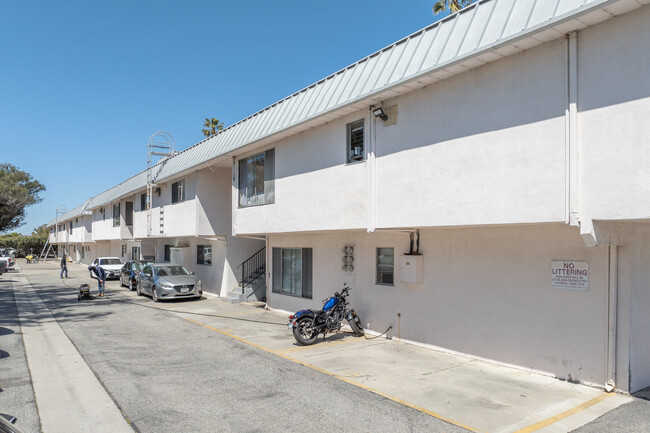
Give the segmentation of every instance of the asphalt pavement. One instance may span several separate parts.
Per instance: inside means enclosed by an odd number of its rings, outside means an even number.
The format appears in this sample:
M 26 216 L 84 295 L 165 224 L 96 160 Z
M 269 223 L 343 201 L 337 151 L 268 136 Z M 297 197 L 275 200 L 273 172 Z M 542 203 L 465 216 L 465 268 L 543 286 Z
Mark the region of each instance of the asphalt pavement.
M 56 348 L 33 344 L 28 336 L 24 337 L 29 364 L 44 432 L 52 431 L 43 419 L 52 398 L 39 393 L 39 370 L 52 372 L 53 361 L 44 366 L 36 361 L 40 354 L 71 345 L 92 376 L 69 381 L 81 384 L 82 392 L 71 394 L 80 400 L 109 401 L 120 416 L 112 422 L 140 432 L 182 431 L 323 431 L 325 424 L 330 431 L 409 431 L 564 432 L 579 428 L 578 432 L 617 431 L 650 431 L 647 401 L 634 398 L 469 358 L 382 338 L 365 339 L 343 331 L 309 347 L 297 346 L 286 326 L 286 315 L 265 309 L 261 303 L 230 305 L 210 295 L 202 300 L 158 303 L 119 287 L 116 281 L 108 283 L 107 298 L 77 302 L 76 287 L 89 279 L 86 266 L 70 264 L 71 279 L 59 280 L 56 262 L 26 265 L 22 276 L 12 274 L 13 290 L 7 290 L 0 279 L 0 312 L 9 311 L 12 298 L 18 299 L 18 311 L 40 300 L 54 320 L 48 318 L 41 306 L 36 315 L 32 306 L 31 325 L 59 327 L 63 337 Z M 26 431 L 39 431 L 29 380 L 11 395 L 33 403 L 24 405 Z M 16 320 L 2 313 L 0 325 L 14 332 L 0 337 L 3 349 L 13 334 L 14 353 L 21 353 Z M 0 388 L 9 382 L 4 365 L 11 358 L 12 377 L 27 370 L 19 355 L 0 360 Z M 4 406 L 17 410 L 4 391 L 0 395 L 0 413 Z M 96 395 L 90 398 L 84 382 L 95 383 Z M 59 366 L 62 376 L 75 376 L 76 371 Z M 68 421 L 85 416 L 83 411 L 66 415 Z M 95 415 L 85 422 L 98 422 Z

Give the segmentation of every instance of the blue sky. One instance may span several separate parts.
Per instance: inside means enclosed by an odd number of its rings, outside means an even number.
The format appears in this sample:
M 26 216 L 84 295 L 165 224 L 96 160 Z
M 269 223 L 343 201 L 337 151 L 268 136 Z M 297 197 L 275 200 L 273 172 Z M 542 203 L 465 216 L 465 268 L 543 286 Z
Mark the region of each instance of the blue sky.
M 43 202 L 28 208 L 26 224 L 15 230 L 24 234 L 54 218 L 58 205 L 70 209 L 146 168 L 146 147 L 149 136 L 160 129 L 171 133 L 179 151 L 202 140 L 202 123 L 206 117 L 216 117 L 228 126 L 439 19 L 431 14 L 433 0 L 394 1 L 366 0 L 318 2 L 290 1 L 268 2 L 226 2 L 199 0 L 177 1 L 60 1 L 0 0 L 0 162 L 9 162 L 32 174 L 47 187 Z

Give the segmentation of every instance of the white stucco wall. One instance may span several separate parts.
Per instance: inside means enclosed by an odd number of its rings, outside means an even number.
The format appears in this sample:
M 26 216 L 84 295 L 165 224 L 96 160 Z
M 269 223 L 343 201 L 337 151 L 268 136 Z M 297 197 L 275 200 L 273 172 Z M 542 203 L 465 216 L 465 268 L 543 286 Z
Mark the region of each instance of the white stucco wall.
M 291 311 L 309 307 L 319 307 L 319 301 L 339 290 L 346 281 L 353 286 L 351 302 L 367 327 L 381 333 L 391 324 L 390 335 L 556 375 L 560 377 L 601 384 L 605 383 L 607 314 L 607 248 L 586 248 L 577 230 L 564 225 L 535 225 L 531 226 L 425 230 L 421 232 L 420 251 L 423 255 L 423 285 L 408 285 L 400 282 L 399 265 L 395 269 L 395 286 L 375 285 L 376 247 L 395 247 L 395 263 L 409 248 L 409 236 L 403 233 L 388 232 L 365 233 L 359 232 L 301 235 L 274 235 L 269 239 L 272 247 L 313 248 L 313 301 L 267 292 L 270 307 Z M 588 261 L 590 274 L 588 291 L 559 290 L 551 287 L 551 260 Z M 350 275 L 341 270 L 341 247 L 355 245 L 355 273 Z
M 376 121 L 377 127 L 377 227 L 439 226 L 563 221 L 565 206 L 565 56 L 564 41 L 557 41 L 507 58 L 390 101 L 383 102 L 385 106 L 398 105 L 398 119 L 395 125 L 387 126 L 380 120 Z
M 587 216 L 594 219 L 633 219 L 650 217 L 650 201 L 646 199 L 650 194 L 650 147 L 650 80 L 647 75 L 650 70 L 650 52 L 647 47 L 650 36 L 650 7 L 646 6 L 634 12 L 580 32 L 578 36 L 578 72 L 579 76 L 578 99 L 579 118 L 580 202 L 581 211 Z

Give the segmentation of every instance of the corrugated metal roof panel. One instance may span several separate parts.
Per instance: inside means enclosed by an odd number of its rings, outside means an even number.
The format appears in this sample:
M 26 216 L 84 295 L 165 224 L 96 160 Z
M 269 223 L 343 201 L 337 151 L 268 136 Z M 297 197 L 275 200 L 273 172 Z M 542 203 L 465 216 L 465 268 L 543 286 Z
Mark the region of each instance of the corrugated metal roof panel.
M 157 167 L 157 179 L 161 180 L 199 165 L 216 157 L 277 134 L 287 135 L 289 129 L 306 122 L 312 125 L 312 119 L 319 117 L 319 121 L 331 121 L 333 112 L 344 113 L 342 109 L 379 94 L 384 95 L 414 79 L 421 83 L 429 83 L 467 70 L 459 63 L 472 59 L 482 62 L 488 62 L 499 58 L 494 52 L 502 56 L 512 54 L 534 45 L 533 35 L 539 33 L 543 39 L 549 35 L 549 29 L 562 23 L 573 23 L 572 19 L 592 12 L 597 8 L 616 5 L 626 0 L 480 0 L 472 5 L 397 42 L 309 86 L 225 129 L 217 134 L 160 163 Z M 92 199 L 91 206 L 100 206 L 146 186 L 146 173 L 142 172 L 121 184 L 102 193 Z M 520 46 L 507 45 L 518 40 L 522 41 Z

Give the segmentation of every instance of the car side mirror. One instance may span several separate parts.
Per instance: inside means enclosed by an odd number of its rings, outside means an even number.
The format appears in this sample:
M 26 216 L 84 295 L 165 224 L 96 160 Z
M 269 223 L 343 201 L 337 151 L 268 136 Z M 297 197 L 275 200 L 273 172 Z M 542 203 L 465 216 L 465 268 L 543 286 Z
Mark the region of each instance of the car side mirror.
M 194 275 L 195 273 L 196 272 L 192 271 L 191 270 L 190 275 Z

